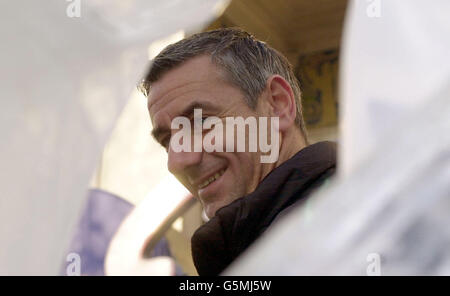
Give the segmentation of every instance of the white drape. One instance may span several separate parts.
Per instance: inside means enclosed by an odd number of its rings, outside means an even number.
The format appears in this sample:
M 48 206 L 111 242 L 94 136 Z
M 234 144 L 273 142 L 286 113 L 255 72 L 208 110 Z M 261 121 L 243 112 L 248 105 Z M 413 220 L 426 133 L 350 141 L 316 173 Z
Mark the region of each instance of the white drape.
M 201 0 L 179 1 L 122 0 L 108 1 L 60 0 L 32 1 L 17 0 L 2 2 L 0 10 L 0 122 L 1 140 L 0 161 L 1 165 L 0 182 L 0 275 L 33 274 L 56 274 L 59 270 L 63 254 L 84 198 L 89 180 L 97 163 L 102 148 L 117 118 L 130 94 L 148 65 L 148 47 L 152 41 L 183 29 L 194 30 L 211 19 L 222 1 Z

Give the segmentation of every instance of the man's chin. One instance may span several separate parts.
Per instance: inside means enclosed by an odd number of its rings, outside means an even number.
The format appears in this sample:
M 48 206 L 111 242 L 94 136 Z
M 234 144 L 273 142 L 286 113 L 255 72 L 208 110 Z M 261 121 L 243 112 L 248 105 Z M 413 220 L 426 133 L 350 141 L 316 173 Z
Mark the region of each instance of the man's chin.
M 209 220 L 210 219 L 214 217 L 217 210 L 217 208 L 212 205 L 207 205 L 209 206 L 205 206 L 204 209 L 205 213 Z
M 206 216 L 210 219 L 213 218 L 218 210 L 223 207 L 227 205 L 226 204 L 214 203 L 210 203 L 212 204 L 205 205 L 204 208 Z
M 216 196 L 216 198 L 214 201 L 210 201 L 209 203 L 204 202 L 202 203 L 203 205 L 204 211 L 207 217 L 210 219 L 215 216 L 216 212 L 220 210 L 221 208 L 225 207 L 230 204 L 235 200 L 235 198 L 229 199 L 230 198 L 225 198 L 222 196 Z

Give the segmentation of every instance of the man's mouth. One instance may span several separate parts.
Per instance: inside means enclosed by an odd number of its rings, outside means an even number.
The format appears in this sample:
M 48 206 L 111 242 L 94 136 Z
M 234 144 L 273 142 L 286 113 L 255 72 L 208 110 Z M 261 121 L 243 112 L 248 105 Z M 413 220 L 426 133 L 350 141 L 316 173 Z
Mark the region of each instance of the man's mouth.
M 205 188 L 218 179 L 223 175 L 226 169 L 221 169 L 221 170 L 217 172 L 213 175 L 208 178 L 208 179 L 204 181 L 200 184 L 198 186 L 199 191 Z

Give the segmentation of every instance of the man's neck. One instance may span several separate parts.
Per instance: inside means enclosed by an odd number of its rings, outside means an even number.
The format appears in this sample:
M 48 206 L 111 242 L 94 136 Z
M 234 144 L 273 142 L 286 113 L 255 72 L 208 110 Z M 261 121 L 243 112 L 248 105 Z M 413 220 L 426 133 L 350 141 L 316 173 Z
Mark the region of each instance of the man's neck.
M 261 178 L 260 182 L 273 170 L 288 160 L 301 150 L 307 146 L 306 142 L 303 136 L 296 130 L 293 130 L 280 135 L 280 141 L 279 156 L 277 161 L 269 165 L 267 170 Z

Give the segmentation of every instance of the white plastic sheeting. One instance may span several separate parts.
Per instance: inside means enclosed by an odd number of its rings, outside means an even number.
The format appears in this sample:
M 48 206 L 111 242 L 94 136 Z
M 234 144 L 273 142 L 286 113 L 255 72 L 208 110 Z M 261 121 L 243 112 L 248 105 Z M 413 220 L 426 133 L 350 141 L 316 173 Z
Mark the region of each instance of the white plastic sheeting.
M 450 1 L 440 0 L 429 3 L 418 0 L 412 1 L 392 0 L 351 1 L 351 11 L 347 14 L 345 34 L 342 46 L 340 81 L 340 134 L 339 167 L 340 173 L 347 174 L 378 149 L 385 134 L 405 120 L 405 116 L 421 105 L 434 99 L 433 95 L 444 89 L 448 85 L 450 78 L 450 63 L 449 59 L 450 43 Z
M 342 112 L 340 158 L 340 174 L 329 186 L 320 190 L 309 201 L 306 207 L 299 208 L 280 221 L 227 270 L 225 274 L 238 275 L 450 275 L 450 234 L 448 230 L 450 206 L 450 62 L 447 57 L 450 50 L 450 2 L 443 0 L 434 2 L 389 0 L 385 1 L 352 1 L 347 17 L 343 47 L 341 87 Z
M 66 1 L 62 0 L 36 1 L 2 1 L 0 9 L 0 101 L 1 161 L 0 186 L 1 190 L 0 207 L 0 275 L 57 274 L 62 258 L 85 196 L 88 183 L 104 144 L 128 97 L 148 65 L 147 61 L 148 47 L 152 41 L 183 29 L 194 30 L 208 21 L 220 10 L 224 1 L 198 0 L 182 1 L 178 0 L 166 1 L 135 0 L 121 1 Z

